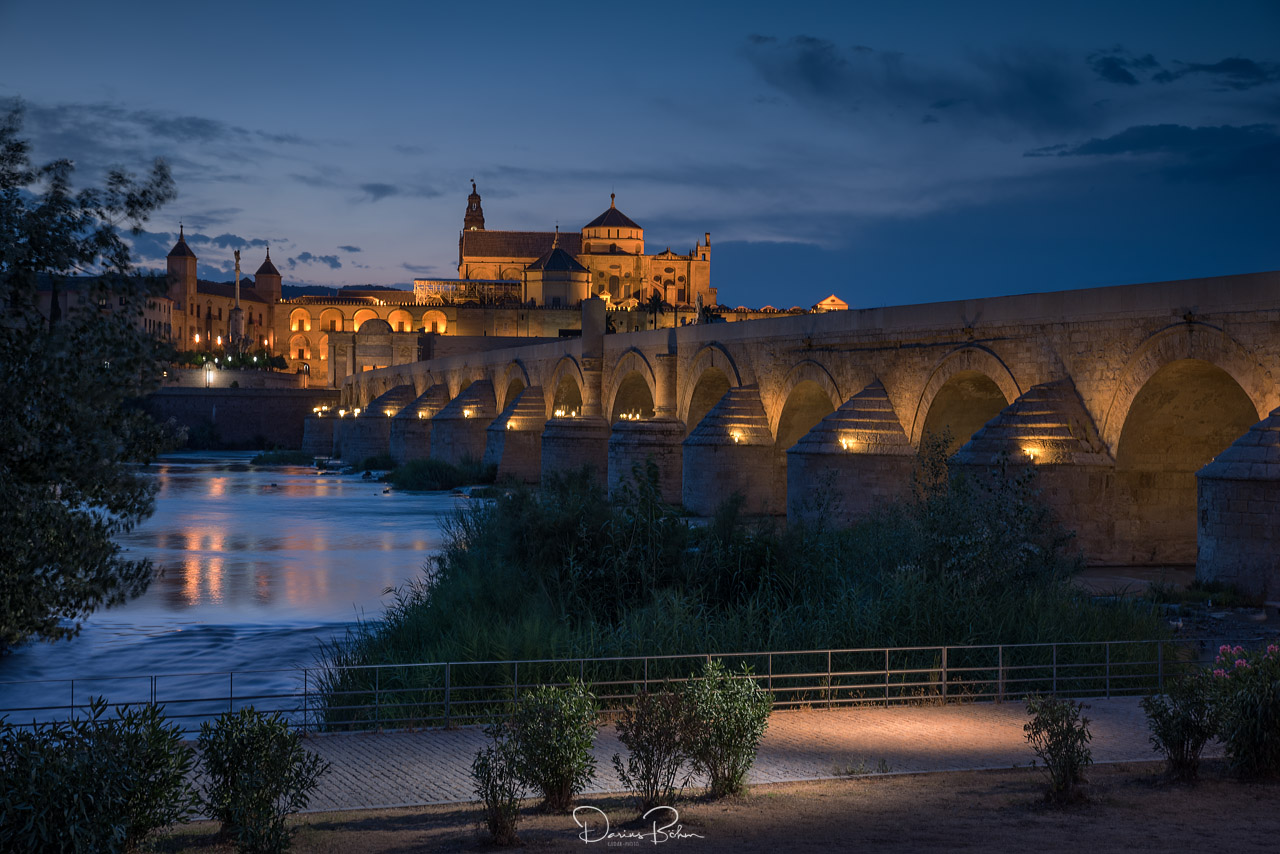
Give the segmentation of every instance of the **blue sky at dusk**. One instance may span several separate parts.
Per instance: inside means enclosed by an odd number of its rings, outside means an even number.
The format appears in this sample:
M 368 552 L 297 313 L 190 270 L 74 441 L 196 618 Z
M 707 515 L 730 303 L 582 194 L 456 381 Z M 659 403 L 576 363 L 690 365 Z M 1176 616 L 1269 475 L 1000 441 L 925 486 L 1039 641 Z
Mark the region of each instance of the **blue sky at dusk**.
M 687 252 L 706 231 L 712 232 L 712 280 L 725 304 L 809 305 L 833 291 L 857 307 L 1280 269 L 1280 4 L 1273 2 L 703 3 L 101 3 L 0 0 L 0 108 L 21 99 L 36 160 L 72 156 L 86 180 L 117 164 L 140 172 L 157 155 L 172 163 L 180 196 L 153 219 L 134 247 L 143 265 L 160 265 L 182 219 L 205 278 L 228 279 L 232 249 L 240 246 L 252 272 L 267 241 L 287 283 L 408 285 L 415 275 L 456 276 L 457 238 L 472 176 L 478 181 L 489 229 L 578 229 L 618 197 L 618 207 L 646 228 L 647 249 Z

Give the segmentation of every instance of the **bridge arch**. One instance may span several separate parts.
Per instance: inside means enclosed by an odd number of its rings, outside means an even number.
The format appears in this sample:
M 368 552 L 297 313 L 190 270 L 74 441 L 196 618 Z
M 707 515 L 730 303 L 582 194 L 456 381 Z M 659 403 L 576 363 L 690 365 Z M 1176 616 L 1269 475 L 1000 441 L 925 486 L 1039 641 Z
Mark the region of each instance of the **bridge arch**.
M 1007 365 L 996 354 L 984 347 L 968 345 L 947 353 L 934 368 L 921 394 L 909 432 L 912 443 L 918 447 L 925 434 L 949 426 L 953 434 L 954 451 L 984 424 L 1021 395 L 1022 390 Z
M 723 344 L 715 341 L 703 346 L 694 356 L 681 374 L 678 408 L 678 417 L 686 424 L 686 432 L 692 431 L 706 414 L 730 388 L 735 388 L 743 384 L 742 376 L 735 361 Z
M 813 359 L 805 359 L 793 366 L 781 384 L 765 403 L 770 422 L 770 428 L 781 449 L 785 450 L 806 433 L 824 417 L 832 412 L 844 402 L 837 383 L 825 366 Z
M 494 386 L 497 397 L 497 408 L 499 412 L 505 410 L 524 389 L 532 385 L 528 371 L 520 359 L 515 359 L 495 372 Z
M 1146 384 L 1165 366 L 1181 360 L 1199 360 L 1215 366 L 1230 376 L 1249 398 L 1259 419 L 1277 404 L 1274 395 L 1268 396 L 1266 371 L 1242 346 L 1222 330 L 1202 323 L 1189 323 L 1167 327 L 1155 333 L 1144 341 L 1122 370 L 1102 423 L 1102 438 L 1113 453 L 1117 453 L 1121 435 L 1135 399 Z
M 610 373 L 611 382 L 606 391 L 604 412 L 609 413 L 610 424 L 618 421 L 624 412 L 639 411 L 642 417 L 652 417 L 657 399 L 657 379 L 651 364 L 641 351 L 633 347 L 623 352 L 614 365 Z
M 574 357 L 566 355 L 558 361 L 551 374 L 551 381 L 544 388 L 551 390 L 546 402 L 548 407 L 548 417 L 554 417 L 558 411 L 567 414 L 571 412 L 582 413 L 583 391 L 585 387 L 585 379 L 580 365 Z

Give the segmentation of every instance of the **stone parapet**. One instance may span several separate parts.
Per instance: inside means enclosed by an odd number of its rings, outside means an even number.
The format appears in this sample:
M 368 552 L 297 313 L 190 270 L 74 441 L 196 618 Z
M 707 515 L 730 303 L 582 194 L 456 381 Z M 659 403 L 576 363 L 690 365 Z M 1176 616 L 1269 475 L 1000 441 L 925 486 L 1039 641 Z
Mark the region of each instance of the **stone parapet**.
M 685 432 L 685 423 L 674 419 L 651 419 L 634 421 L 623 420 L 614 424 L 608 443 L 608 476 L 609 494 L 611 499 L 636 470 L 643 478 L 650 461 L 657 468 L 659 493 L 662 500 L 670 504 L 679 504 L 682 499 L 683 450 L 682 443 Z

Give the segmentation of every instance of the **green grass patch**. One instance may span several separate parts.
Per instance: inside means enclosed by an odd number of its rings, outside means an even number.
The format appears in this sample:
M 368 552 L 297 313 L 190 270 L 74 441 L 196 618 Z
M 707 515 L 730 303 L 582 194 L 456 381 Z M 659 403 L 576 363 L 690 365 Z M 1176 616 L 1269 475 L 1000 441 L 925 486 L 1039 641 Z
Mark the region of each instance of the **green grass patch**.
M 1145 595 L 1152 601 L 1161 604 L 1200 605 L 1224 608 L 1257 608 L 1264 604 L 1262 596 L 1255 596 L 1243 593 L 1234 586 L 1220 582 L 1195 580 L 1185 588 L 1180 589 L 1170 584 L 1155 581 L 1149 585 Z
M 514 486 L 492 501 L 470 503 L 446 524 L 446 543 L 421 580 L 401 588 L 381 619 L 363 624 L 324 652 L 331 665 L 359 665 L 879 647 L 1143 640 L 1168 637 L 1168 627 L 1150 599 L 1107 601 L 1092 597 L 1071 582 L 1084 563 L 1071 538 L 1036 499 L 1034 473 L 971 478 L 947 475 L 945 464 L 925 459 L 911 497 L 847 528 L 777 524 L 742 518 L 738 499 L 727 501 L 709 523 L 696 525 L 659 499 L 655 470 L 609 500 L 585 473 L 546 481 L 538 492 Z M 433 671 L 405 668 L 402 680 L 385 671 L 381 678 L 434 697 Z M 328 691 L 359 690 L 352 677 L 331 678 Z M 503 674 L 475 673 L 478 684 L 500 685 Z M 1026 653 L 1046 658 L 1022 664 L 1049 665 L 1048 647 Z M 1079 654 L 1102 656 L 1100 647 Z

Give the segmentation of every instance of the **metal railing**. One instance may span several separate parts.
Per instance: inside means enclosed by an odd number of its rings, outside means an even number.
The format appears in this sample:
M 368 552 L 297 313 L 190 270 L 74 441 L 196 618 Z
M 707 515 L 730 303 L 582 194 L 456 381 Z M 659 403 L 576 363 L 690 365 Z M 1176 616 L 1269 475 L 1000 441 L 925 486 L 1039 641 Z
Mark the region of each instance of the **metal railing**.
M 620 710 L 640 692 L 696 679 L 707 661 L 720 660 L 741 678 L 752 678 L 773 696 L 775 709 L 829 709 L 849 706 L 1018 700 L 1033 692 L 1085 698 L 1142 695 L 1160 691 L 1169 677 L 1196 663 L 1197 649 L 1177 641 L 1116 641 L 1013 645 L 933 646 L 595 658 L 402 664 L 107 677 L 0 684 L 0 693 L 31 698 L 24 704 L 0 709 L 0 714 L 16 724 L 84 716 L 92 696 L 103 696 L 111 707 L 148 703 L 164 705 L 166 716 L 194 733 L 200 722 L 248 706 L 284 714 L 301 732 L 324 732 L 414 729 L 480 723 L 505 713 L 527 691 L 540 685 L 562 685 L 575 678 L 591 686 L 605 715 Z

